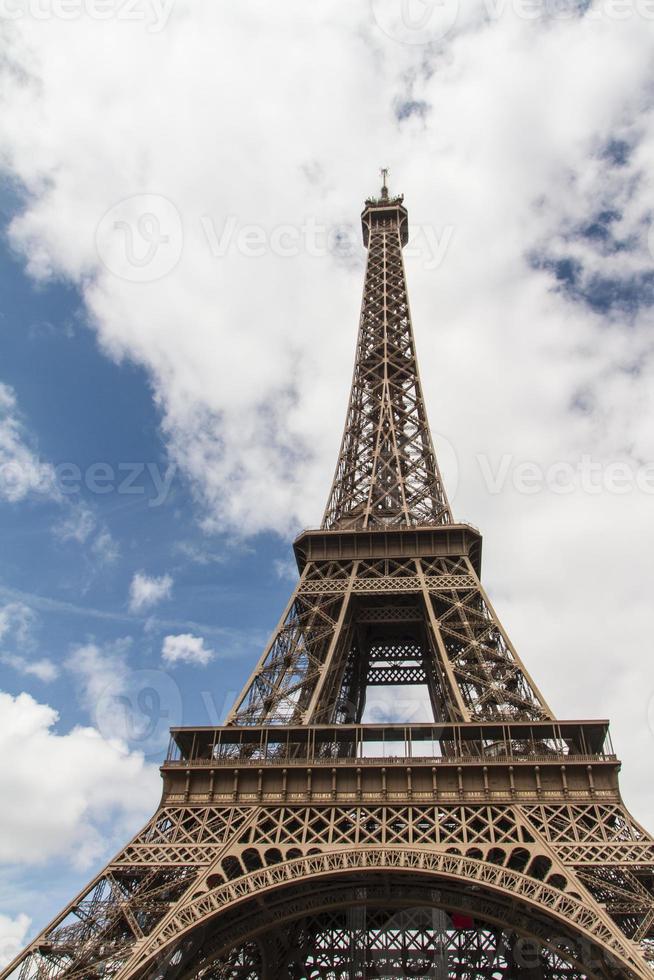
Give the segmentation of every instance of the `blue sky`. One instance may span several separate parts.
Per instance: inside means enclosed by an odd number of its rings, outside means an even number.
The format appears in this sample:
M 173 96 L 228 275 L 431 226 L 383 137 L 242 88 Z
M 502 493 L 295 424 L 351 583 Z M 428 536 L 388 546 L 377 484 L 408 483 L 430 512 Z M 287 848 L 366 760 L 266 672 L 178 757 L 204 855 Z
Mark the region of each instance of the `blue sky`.
M 187 481 L 176 471 L 164 495 L 146 467 L 156 467 L 159 480 L 166 481 L 168 465 L 145 372 L 126 362 L 115 364 L 100 354 L 75 290 L 58 284 L 34 288 L 6 247 L 2 253 L 3 320 L 2 349 L 3 381 L 15 390 L 26 427 L 38 436 L 38 455 L 57 466 L 71 462 L 79 468 L 81 479 L 64 471 L 62 503 L 34 496 L 21 508 L 6 507 L 0 510 L 3 543 L 2 584 L 4 599 L 28 602 L 39 614 L 41 643 L 54 659 L 61 659 L 70 645 L 93 637 L 97 643 L 138 636 L 137 662 L 143 666 L 159 662 L 162 636 L 175 631 L 200 631 L 221 656 L 209 679 L 180 667 L 181 686 L 191 700 L 208 685 L 216 698 L 239 683 L 248 674 L 246 657 L 252 657 L 278 615 L 290 587 L 275 569 L 275 562 L 289 562 L 289 547 L 276 536 L 264 534 L 247 540 L 201 533 Z M 56 531 L 79 507 L 91 510 L 98 528 L 108 528 L 118 555 L 107 561 L 91 552 L 92 541 L 61 540 Z M 129 612 L 129 587 L 134 573 L 173 576 L 172 595 L 150 612 Z M 106 462 L 116 476 L 105 481 L 110 491 L 94 492 L 93 464 Z M 63 699 L 60 709 L 68 722 L 81 717 L 66 693 L 69 684 L 61 683 L 50 689 Z M 80 492 L 68 492 L 79 482 Z M 131 486 L 120 489 L 129 477 Z
M 135 680 L 126 685 L 137 725 L 153 709 L 163 717 L 146 744 L 147 759 L 153 766 L 164 757 L 168 724 L 212 724 L 221 721 L 236 691 L 241 687 L 287 599 L 292 580 L 288 545 L 277 535 L 263 533 L 244 542 L 233 535 L 206 535 L 199 529 L 189 484 L 179 472 L 167 481 L 168 462 L 145 372 L 127 362 L 115 364 L 100 353 L 76 290 L 61 284 L 33 285 L 5 242 L 0 259 L 3 326 L 0 343 L 3 382 L 14 390 L 31 447 L 55 466 L 72 463 L 80 469 L 79 492 L 69 492 L 78 481 L 73 471 L 63 470 L 65 493 L 60 501 L 37 493 L 19 504 L 0 504 L 0 609 L 19 605 L 30 610 L 29 637 L 9 630 L 1 645 L 2 655 L 49 659 L 59 674 L 47 682 L 0 663 L 0 689 L 14 696 L 27 689 L 37 701 L 57 706 L 59 732 L 99 722 L 93 706 L 79 700 L 74 670 L 63 667 L 73 650 L 90 643 L 110 652 L 122 647 Z M 67 859 L 34 869 L 9 869 L 0 890 L 0 909 L 14 912 L 17 902 L 31 908 L 34 922 L 45 922 L 78 890 L 90 871 L 69 870 Z M 201 637 L 214 656 L 207 666 L 161 664 L 164 637 L 180 634 Z M 142 611 L 129 611 L 130 584 L 136 572 L 173 578 L 169 597 Z M 82 510 L 93 515 L 94 527 L 85 540 L 62 540 L 58 529 Z M 94 493 L 92 465 L 106 462 L 117 475 L 106 482 L 111 492 Z M 93 552 L 93 542 L 101 531 L 111 534 L 110 554 Z M 139 707 L 138 692 L 152 687 L 158 700 Z M 156 486 L 146 465 L 156 466 L 167 492 Z M 152 810 L 158 799 L 157 778 L 150 780 Z M 139 493 L 121 492 L 121 484 L 134 474 L 131 486 Z M 140 752 L 142 740 L 137 732 L 127 747 Z M 122 842 L 107 830 L 110 847 Z
M 250 671 L 293 586 L 290 544 L 298 529 L 319 524 L 338 448 L 352 367 L 363 267 L 358 218 L 364 198 L 377 191 L 379 166 L 389 166 L 391 190 L 405 193 L 411 224 L 406 267 L 425 396 L 454 514 L 484 531 L 484 581 L 502 621 L 545 696 L 561 717 L 611 717 L 626 800 L 639 818 L 654 823 L 651 793 L 654 693 L 651 617 L 654 484 L 654 99 L 654 22 L 645 3 L 544 3 L 535 17 L 519 0 L 451 0 L 433 5 L 367 0 L 336 7 L 327 0 L 223 4 L 215 0 L 117 1 L 102 21 L 85 2 L 65 20 L 44 2 L 38 18 L 27 1 L 3 26 L 7 55 L 0 65 L 0 201 L 0 790 L 7 802 L 0 810 L 0 960 L 18 949 L 142 823 L 159 799 L 158 771 L 169 720 L 201 725 L 219 719 Z M 64 464 L 85 479 L 73 495 L 57 479 Z M 140 494 L 118 489 L 129 465 Z

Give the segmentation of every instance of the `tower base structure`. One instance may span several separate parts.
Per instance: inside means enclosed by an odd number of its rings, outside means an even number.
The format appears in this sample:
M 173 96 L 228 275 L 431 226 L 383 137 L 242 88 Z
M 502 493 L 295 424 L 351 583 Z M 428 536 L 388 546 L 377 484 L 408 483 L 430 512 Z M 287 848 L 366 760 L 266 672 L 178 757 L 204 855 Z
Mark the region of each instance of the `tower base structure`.
M 329 978 L 335 980 L 402 977 L 475 978 L 651 978 L 649 938 L 654 926 L 652 883 L 654 841 L 628 814 L 619 792 L 617 762 L 606 721 L 557 721 L 540 708 L 477 579 L 482 539 L 472 528 L 450 525 L 445 528 L 357 535 L 305 533 L 295 542 L 301 579 L 254 676 L 226 726 L 172 729 L 161 807 L 147 825 L 3 976 L 12 980 L 215 978 L 230 980 Z M 426 685 L 436 711 L 447 701 L 448 677 L 467 678 L 466 721 L 364 725 L 362 692 L 372 681 Z M 290 715 L 284 724 L 254 723 L 254 712 Z M 316 701 L 338 722 L 307 721 Z M 469 720 L 474 712 L 505 716 Z M 355 649 L 359 683 L 350 668 Z M 524 720 L 527 697 L 534 717 Z
M 268 978 L 458 977 L 463 978 L 652 978 L 645 938 L 654 919 L 649 889 L 654 842 L 626 811 L 618 792 L 618 762 L 612 751 L 606 722 L 572 722 L 373 725 L 174 729 L 171 753 L 163 767 L 164 791 L 161 807 L 143 830 L 47 930 L 5 976 L 21 980 L 41 978 Z

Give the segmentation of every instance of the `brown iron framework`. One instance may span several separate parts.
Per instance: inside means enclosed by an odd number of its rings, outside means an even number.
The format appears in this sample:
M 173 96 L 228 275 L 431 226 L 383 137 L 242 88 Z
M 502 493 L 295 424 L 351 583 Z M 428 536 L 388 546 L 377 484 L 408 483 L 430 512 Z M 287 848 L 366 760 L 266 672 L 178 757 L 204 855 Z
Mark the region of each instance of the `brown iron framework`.
M 619 767 L 605 721 L 557 721 L 514 649 L 480 582 L 481 536 L 472 526 L 454 523 L 438 469 L 419 381 L 402 258 L 408 219 L 401 197 L 390 198 L 385 181 L 380 198 L 367 200 L 361 220 L 368 259 L 352 389 L 337 469 L 320 531 L 303 531 L 294 544 L 300 578 L 280 622 L 223 727 L 173 729 L 159 809 L 145 827 L 1 975 L 1 980 L 42 980 L 204 978 L 208 980 L 361 980 L 397 977 L 551 980 L 654 977 L 654 840 L 626 811 L 618 785 Z M 430 723 L 376 724 L 364 721 L 368 687 L 425 687 L 434 719 Z

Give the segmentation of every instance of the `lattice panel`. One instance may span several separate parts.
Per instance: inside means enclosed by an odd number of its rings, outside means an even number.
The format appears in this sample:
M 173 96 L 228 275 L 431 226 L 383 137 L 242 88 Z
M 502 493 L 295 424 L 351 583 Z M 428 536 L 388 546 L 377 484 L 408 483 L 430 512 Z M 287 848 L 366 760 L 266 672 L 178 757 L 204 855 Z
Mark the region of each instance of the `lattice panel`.
M 290 724 L 301 720 L 333 639 L 336 635 L 339 616 L 344 599 L 342 595 L 319 595 L 314 592 L 307 594 L 301 588 L 296 591 L 286 618 L 280 625 L 270 645 L 230 717 L 230 722 L 240 724 L 283 723 Z
M 376 560 L 359 561 L 357 565 L 357 580 L 372 580 L 385 581 L 390 578 L 403 578 L 415 576 L 416 571 L 414 559 L 401 560 L 393 559 L 378 559 Z
M 463 586 L 470 577 L 470 571 L 468 560 L 463 556 L 443 556 L 436 558 L 422 558 L 421 560 L 423 573 L 428 577 L 432 576 L 440 579 L 441 576 L 446 576 L 458 585 L 452 586 L 457 588 L 459 584 Z
M 422 591 L 422 581 L 416 574 L 384 576 L 375 577 L 371 576 L 357 577 L 350 583 L 340 578 L 332 580 L 326 579 L 302 583 L 298 591 L 303 595 L 324 595 L 328 594 L 341 595 L 345 593 L 351 588 L 352 592 L 361 595 L 405 594 L 416 593 Z M 463 588 L 474 589 L 478 584 L 474 576 L 456 576 L 447 574 L 443 575 L 425 576 L 426 585 L 431 591 L 454 590 Z
M 408 685 L 425 685 L 428 681 L 428 675 L 423 662 L 425 654 L 423 647 L 412 639 L 398 639 L 384 643 L 375 643 L 369 648 L 366 681 L 367 686 Z
M 351 561 L 317 561 L 312 563 L 307 569 L 304 577 L 304 581 L 309 590 L 318 583 L 322 581 L 331 583 L 340 582 L 345 584 L 350 577 L 352 564 Z
M 523 811 L 533 825 L 545 839 L 555 844 L 591 843 L 598 846 L 601 842 L 622 843 L 647 841 L 649 845 L 652 841 L 621 805 L 596 803 L 587 805 L 577 804 L 555 804 L 523 807 Z
M 262 846 L 270 844 L 353 845 L 375 845 L 406 843 L 425 845 L 464 845 L 529 843 L 512 809 L 492 806 L 471 807 L 461 806 L 380 806 L 336 807 L 279 807 L 262 808 L 255 823 L 244 832 L 240 839 L 241 844 L 255 843 Z
M 366 624 L 424 622 L 424 610 L 416 605 L 404 606 L 385 604 L 377 606 L 360 606 L 357 612 L 357 623 Z
M 221 807 L 169 807 L 161 809 L 144 829 L 124 850 L 115 861 L 114 865 L 153 865 L 181 864 L 200 866 L 210 863 L 228 839 L 239 831 L 252 815 L 251 809 L 240 807 L 227 808 Z
M 421 666 L 402 664 L 394 664 L 392 665 L 371 667 L 368 672 L 366 680 L 368 686 L 414 686 L 426 684 L 428 679 L 425 669 Z
M 640 843 L 557 844 L 556 851 L 564 863 L 576 865 L 633 865 L 654 866 L 654 843 Z
M 461 588 L 446 590 L 435 587 L 428 579 L 427 583 L 440 642 L 439 647 L 444 653 L 471 720 L 537 720 L 552 717 L 551 712 L 530 679 L 484 595 L 478 581 L 469 589 L 467 583 Z

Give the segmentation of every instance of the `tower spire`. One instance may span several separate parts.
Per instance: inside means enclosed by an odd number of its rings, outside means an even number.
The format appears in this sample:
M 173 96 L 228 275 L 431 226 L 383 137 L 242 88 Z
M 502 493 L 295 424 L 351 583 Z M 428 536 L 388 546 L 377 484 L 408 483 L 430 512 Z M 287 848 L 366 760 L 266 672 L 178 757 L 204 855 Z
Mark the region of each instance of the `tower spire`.
M 408 215 L 401 195 L 390 198 L 387 184 L 388 168 L 383 168 L 381 197 L 367 199 L 362 216 L 363 239 L 368 252 L 352 389 L 334 480 L 323 520 L 324 528 L 438 525 L 451 523 L 452 517 L 436 458 L 420 382 L 407 291 L 402 250 L 408 239 Z
M 388 200 L 389 193 L 387 184 L 387 180 L 389 172 L 389 168 L 382 168 L 380 172 L 382 177 L 382 181 L 381 198 L 384 202 Z

